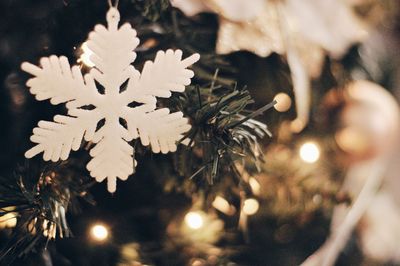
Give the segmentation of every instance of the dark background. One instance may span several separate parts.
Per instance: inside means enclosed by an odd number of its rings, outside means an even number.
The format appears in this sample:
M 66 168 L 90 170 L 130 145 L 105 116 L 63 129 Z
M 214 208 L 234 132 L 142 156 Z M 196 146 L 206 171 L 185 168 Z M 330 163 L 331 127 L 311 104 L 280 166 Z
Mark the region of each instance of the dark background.
M 21 63 L 27 61 L 37 64 L 41 56 L 58 55 L 66 55 L 73 63 L 77 57 L 77 49 L 97 23 L 105 23 L 105 15 L 108 8 L 107 1 L 73 0 L 0 0 L 0 175 L 11 176 L 17 165 L 25 162 L 23 154 L 31 145 L 29 138 L 32 129 L 39 120 L 49 120 L 57 113 L 66 113 L 62 106 L 52 106 L 47 101 L 37 102 L 24 85 L 29 76 L 20 70 Z M 191 200 L 178 192 L 165 195 L 158 179 L 162 179 L 164 174 L 159 167 L 167 161 L 167 157 L 145 153 L 141 159 L 137 174 L 124 182 L 119 182 L 117 192 L 112 195 L 107 192 L 104 183 L 97 184 L 90 190 L 96 202 L 95 207 L 82 201 L 80 214 L 69 214 L 70 225 L 75 237 L 68 239 L 62 239 L 49 244 L 49 253 L 52 257 L 53 265 L 115 265 L 121 244 L 132 242 L 144 243 L 150 252 L 161 250 L 167 222 L 174 214 L 181 214 L 191 206 Z M 299 229 L 287 243 L 275 243 L 273 239 L 272 229 L 278 226 L 278 221 L 250 221 L 250 235 L 252 244 L 242 250 L 236 258 L 240 265 L 296 265 L 314 251 L 324 240 L 328 232 L 329 221 L 316 217 L 315 221 L 304 228 Z M 276 90 L 286 90 L 290 95 L 290 83 L 286 66 L 281 58 L 275 55 L 263 59 L 249 53 L 235 53 L 226 59 L 237 67 L 236 78 L 241 85 L 247 84 L 257 101 L 255 106 L 260 106 L 271 100 Z M 398 58 L 398 44 L 396 31 L 387 30 L 376 34 L 379 42 L 385 47 L 376 61 L 384 68 L 384 75 L 375 77 L 376 81 L 382 83 L 395 93 L 399 92 L 398 74 L 398 64 L 385 64 L 389 58 Z M 98 221 L 102 221 L 110 226 L 112 237 L 106 244 L 99 245 L 91 242 L 88 238 L 88 226 Z M 141 1 L 120 0 L 121 22 L 130 21 L 138 31 L 140 39 L 140 25 L 134 25 L 142 15 L 137 7 Z M 359 265 L 361 256 L 354 241 L 351 241 L 341 259 L 340 265 Z M 151 262 L 157 265 L 183 265 L 175 255 L 161 253 L 158 257 L 154 256 Z M 13 265 L 44 265 L 42 253 L 30 253 L 26 258 L 18 259 Z M 204 24 L 212 28 L 209 40 L 215 40 L 217 21 L 215 17 L 209 16 Z M 71 156 L 77 159 L 77 168 L 88 159 L 84 151 L 75 153 Z M 261 118 L 277 122 L 280 118 L 275 114 L 271 114 L 272 118 Z M 272 88 L 277 81 L 282 85 L 278 88 Z M 242 240 L 239 236 L 235 243 L 241 244 Z M 293 116 L 293 112 L 288 112 L 287 117 Z M 41 160 L 39 155 L 33 163 Z M 261 95 L 260 90 L 267 91 Z M 139 51 L 138 58 L 142 57 Z

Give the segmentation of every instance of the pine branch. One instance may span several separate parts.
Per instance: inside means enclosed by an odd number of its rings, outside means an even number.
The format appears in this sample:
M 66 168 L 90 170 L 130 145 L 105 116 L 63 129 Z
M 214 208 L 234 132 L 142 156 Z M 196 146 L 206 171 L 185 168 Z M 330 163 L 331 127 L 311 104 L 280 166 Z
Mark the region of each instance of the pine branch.
M 199 86 L 192 86 L 188 88 L 185 97 L 180 97 L 181 107 L 185 115 L 191 118 L 192 129 L 184 137 L 190 140 L 190 152 L 186 155 L 196 157 L 198 160 L 191 160 L 180 157 L 178 159 L 187 162 L 193 161 L 191 164 L 180 165 L 177 171 L 192 179 L 202 174 L 203 180 L 207 180 L 209 184 L 214 184 L 215 180 L 223 177 L 226 173 L 231 172 L 230 168 L 234 166 L 236 160 L 249 156 L 254 159 L 255 164 L 262 160 L 263 155 L 259 140 L 265 136 L 271 134 L 266 125 L 253 119 L 272 107 L 276 103 L 273 102 L 253 112 L 245 109 L 254 102 L 248 91 L 244 89 L 239 89 L 234 86 L 230 87 L 221 86 L 215 78 L 209 85 L 201 87 Z
M 0 177 L 0 193 L 2 196 L 0 202 L 0 217 L 12 212 L 17 219 L 17 223 L 12 233 L 8 242 L 0 253 L 0 261 L 2 265 L 11 264 L 15 259 L 28 253 L 38 246 L 46 246 L 49 241 L 57 236 L 62 237 L 70 237 L 71 233 L 66 220 L 66 213 L 76 198 L 83 198 L 88 202 L 93 203 L 91 196 L 87 194 L 87 190 L 92 184 L 87 177 L 81 177 L 74 174 L 73 170 L 69 169 L 67 163 L 48 165 L 44 167 L 38 167 L 32 164 L 27 163 L 17 170 L 12 178 Z

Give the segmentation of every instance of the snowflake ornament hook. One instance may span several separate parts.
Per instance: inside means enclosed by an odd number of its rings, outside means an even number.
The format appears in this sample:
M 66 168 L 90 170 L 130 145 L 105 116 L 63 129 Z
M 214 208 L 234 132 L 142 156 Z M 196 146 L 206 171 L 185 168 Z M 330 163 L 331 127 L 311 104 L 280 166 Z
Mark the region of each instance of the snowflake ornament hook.
M 119 0 L 115 0 L 114 6 L 112 3 L 112 0 L 108 0 L 109 7 L 112 8 L 113 7 L 118 8 Z
M 44 160 L 58 161 L 68 159 L 71 150 L 78 150 L 83 139 L 96 144 L 90 151 L 91 159 L 87 166 L 90 173 L 99 183 L 107 179 L 109 192 L 115 192 L 117 179 L 126 180 L 134 171 L 136 162 L 133 158 L 134 150 L 129 141 L 139 138 L 144 146 L 150 145 L 154 153 L 176 152 L 176 144 L 190 128 L 188 121 L 181 112 L 170 113 L 168 108 L 156 109 L 157 97 L 169 98 L 172 92 L 183 92 L 186 85 L 189 85 L 194 74 L 188 67 L 199 60 L 199 54 L 194 54 L 182 61 L 182 51 L 176 50 L 158 51 L 154 60 L 145 63 L 141 73 L 131 65 L 136 57 L 135 48 L 140 44 L 135 31 L 128 22 L 118 29 L 119 13 L 115 7 L 110 7 L 107 16 L 107 28 L 99 23 L 89 35 L 87 46 L 93 52 L 89 58 L 94 64 L 89 73 L 83 76 L 78 66 L 70 66 L 67 57 L 54 55 L 40 59 L 40 67 L 27 62 L 22 63 L 21 69 L 35 76 L 26 82 L 31 92 L 40 101 L 49 99 L 53 105 L 65 103 L 68 110 L 68 115 L 56 115 L 53 122 L 39 120 L 38 127 L 34 128 L 31 140 L 36 145 L 25 153 L 26 158 L 30 158 L 42 152 Z M 99 92 L 98 83 L 104 88 L 104 93 Z M 125 90 L 120 87 L 128 80 Z M 136 103 L 136 107 L 131 107 L 131 103 Z
M 111 29 L 115 30 L 118 28 L 118 24 L 120 20 L 120 16 L 119 12 L 116 8 L 112 7 L 111 7 L 107 13 L 106 15 L 106 19 L 108 24 L 109 29 L 111 30 Z

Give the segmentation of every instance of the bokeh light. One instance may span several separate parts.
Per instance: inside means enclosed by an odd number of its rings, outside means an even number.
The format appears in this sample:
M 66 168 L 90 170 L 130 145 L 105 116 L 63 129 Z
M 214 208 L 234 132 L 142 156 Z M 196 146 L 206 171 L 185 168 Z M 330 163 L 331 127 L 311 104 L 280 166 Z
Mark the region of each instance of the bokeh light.
M 109 234 L 108 230 L 105 225 L 100 224 L 96 224 L 91 227 L 90 234 L 93 240 L 100 241 L 98 242 L 104 241 L 107 239 Z
M 220 196 L 216 196 L 212 204 L 214 208 L 224 213 L 228 213 L 230 209 L 230 205 L 228 201 L 222 197 Z
M 288 111 L 291 106 L 291 104 L 292 102 L 290 97 L 285 93 L 277 93 L 279 94 L 275 95 L 274 100 L 277 102 L 274 106 L 275 109 L 279 112 L 284 112 Z
M 261 186 L 259 182 L 255 178 L 251 177 L 249 179 L 249 184 L 251 188 L 253 193 L 255 194 L 253 195 L 259 195 L 261 191 Z
M 202 215 L 200 212 L 192 211 L 188 213 L 187 213 L 185 217 L 185 222 L 189 228 L 194 229 L 200 229 L 204 224 L 204 220 Z
M 204 226 L 204 221 L 203 216 L 199 213 L 201 212 L 192 211 L 185 215 L 185 222 L 187 226 L 193 229 L 199 229 Z
M 317 144 L 313 142 L 305 142 L 300 148 L 300 152 L 299 150 L 300 158 L 305 162 L 310 163 L 314 163 L 319 160 L 320 154 L 320 150 Z
M 242 209 L 243 213 L 245 213 L 247 215 L 253 215 L 258 212 L 259 207 L 259 203 L 256 199 L 252 198 L 250 198 L 245 200 Z
M 220 196 L 216 196 L 212 204 L 213 207 L 219 211 L 227 215 L 233 215 L 236 211 L 235 207 L 230 204 L 226 199 Z

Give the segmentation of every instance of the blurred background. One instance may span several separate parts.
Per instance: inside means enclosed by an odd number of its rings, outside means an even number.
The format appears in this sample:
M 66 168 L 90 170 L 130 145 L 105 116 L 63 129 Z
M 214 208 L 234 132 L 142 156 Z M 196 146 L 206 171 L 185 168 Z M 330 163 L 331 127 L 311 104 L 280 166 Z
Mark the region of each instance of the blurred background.
M 21 63 L 27 61 L 38 65 L 41 56 L 66 55 L 71 64 L 78 64 L 85 74 L 92 67 L 84 41 L 97 23 L 105 24 L 108 1 L 70 0 L 0 0 L 0 184 L 0 240 L 1 246 L 0 265 L 136 265 L 362 265 L 400 265 L 400 146 L 399 141 L 400 55 L 400 3 L 395 0 L 233 0 L 118 0 L 122 23 L 129 22 L 136 29 L 140 41 L 134 66 L 140 71 L 145 60 L 153 60 L 158 49 L 182 49 L 185 57 L 195 52 L 201 53 L 201 60 L 193 66 L 195 76 L 185 101 L 169 108 L 181 108 L 187 117 L 194 113 L 189 92 L 202 91 L 205 101 L 214 102 L 236 90 L 247 90 L 253 99 L 240 114 L 245 116 L 276 99 L 275 107 L 253 118 L 267 125 L 272 137 L 256 138 L 250 152 L 237 153 L 239 163 L 229 164 L 224 161 L 226 151 L 214 150 L 216 135 L 206 135 L 211 147 L 180 148 L 175 154 L 161 155 L 152 153 L 138 144 L 136 159 L 139 163 L 135 174 L 126 181 L 118 183 L 117 193 L 110 194 L 103 183 L 93 182 L 85 166 L 90 158 L 87 151 L 91 144 L 86 143 L 64 163 L 44 163 L 40 155 L 27 161 L 23 153 L 33 146 L 29 137 L 39 120 L 51 120 L 55 114 L 67 114 L 64 106 L 35 100 L 25 83 L 31 77 L 20 69 Z M 222 159 L 216 176 L 201 159 L 206 155 L 209 148 Z M 213 122 L 194 125 L 206 132 Z M 235 97 L 233 104 L 244 103 Z

